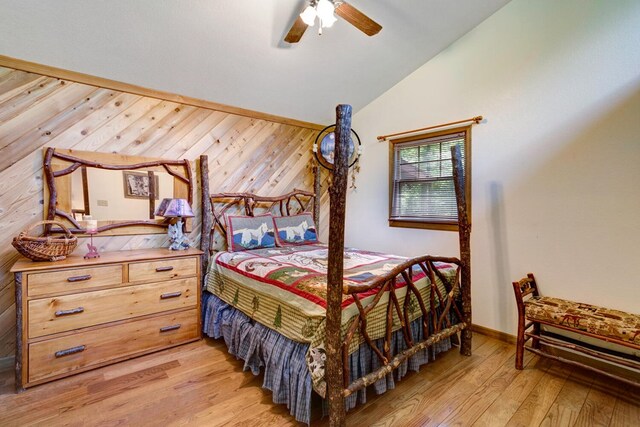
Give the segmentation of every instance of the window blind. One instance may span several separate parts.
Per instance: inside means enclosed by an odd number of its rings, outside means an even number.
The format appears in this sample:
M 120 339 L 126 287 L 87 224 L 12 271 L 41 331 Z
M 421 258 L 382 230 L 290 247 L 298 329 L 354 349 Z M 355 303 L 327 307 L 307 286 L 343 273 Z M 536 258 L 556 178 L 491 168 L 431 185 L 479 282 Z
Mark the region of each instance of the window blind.
M 391 220 L 449 222 L 457 222 L 457 208 L 453 178 L 453 167 L 451 159 L 451 147 L 459 144 L 464 164 L 465 156 L 465 131 L 408 142 L 395 144 L 394 151 L 394 173 L 391 216 Z

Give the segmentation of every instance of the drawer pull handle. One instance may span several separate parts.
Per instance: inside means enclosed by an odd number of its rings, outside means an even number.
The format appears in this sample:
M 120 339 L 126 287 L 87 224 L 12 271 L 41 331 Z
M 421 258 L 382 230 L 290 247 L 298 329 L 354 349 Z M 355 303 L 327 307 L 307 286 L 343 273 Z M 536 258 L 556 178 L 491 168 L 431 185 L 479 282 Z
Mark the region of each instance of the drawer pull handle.
M 175 292 L 163 294 L 159 297 L 162 299 L 165 299 L 174 298 L 178 297 L 182 295 L 182 292 L 180 291 L 176 292 Z
M 181 324 L 174 324 L 176 325 L 167 326 L 160 328 L 160 332 L 166 332 L 179 329 L 180 327 L 181 329 Z
M 76 282 L 89 280 L 93 277 L 89 274 L 88 275 L 76 276 L 71 277 L 67 278 L 67 281 L 71 283 Z
M 156 268 L 156 272 L 164 272 L 171 271 L 175 268 L 172 266 L 166 266 L 162 267 L 158 267 Z
M 86 345 L 81 345 L 79 346 L 78 346 L 55 352 L 55 357 L 57 358 L 66 356 L 82 352 L 86 349 Z
M 78 307 L 73 309 L 67 310 L 60 310 L 55 312 L 55 316 L 58 317 L 69 315 L 76 314 L 84 312 L 84 308 L 82 307 Z

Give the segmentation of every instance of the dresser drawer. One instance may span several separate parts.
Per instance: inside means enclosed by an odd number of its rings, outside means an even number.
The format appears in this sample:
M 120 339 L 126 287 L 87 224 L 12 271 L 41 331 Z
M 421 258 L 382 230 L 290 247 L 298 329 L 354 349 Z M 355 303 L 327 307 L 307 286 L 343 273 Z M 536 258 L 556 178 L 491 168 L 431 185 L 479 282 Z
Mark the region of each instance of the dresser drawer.
M 112 265 L 110 266 L 62 270 L 50 272 L 33 273 L 27 274 L 27 291 L 29 297 L 36 297 L 42 295 L 75 292 L 81 291 L 98 287 L 119 285 L 123 283 L 122 265 Z
M 112 289 L 87 292 L 76 294 L 31 300 L 28 304 L 28 328 L 29 338 L 33 338 L 60 332 L 72 330 L 119 320 L 181 308 L 193 307 L 197 305 L 197 278 L 193 277 L 149 284 L 129 286 Z
M 197 258 L 191 257 L 192 258 L 173 259 L 161 260 L 149 262 L 133 263 L 129 264 L 129 282 L 150 281 L 161 280 L 182 277 L 195 276 L 197 273 Z
M 175 313 L 162 315 L 100 328 L 63 337 L 43 341 L 29 345 L 29 357 L 28 374 L 30 382 L 39 380 L 107 362 L 114 359 L 173 345 L 198 338 L 198 310 L 194 308 Z

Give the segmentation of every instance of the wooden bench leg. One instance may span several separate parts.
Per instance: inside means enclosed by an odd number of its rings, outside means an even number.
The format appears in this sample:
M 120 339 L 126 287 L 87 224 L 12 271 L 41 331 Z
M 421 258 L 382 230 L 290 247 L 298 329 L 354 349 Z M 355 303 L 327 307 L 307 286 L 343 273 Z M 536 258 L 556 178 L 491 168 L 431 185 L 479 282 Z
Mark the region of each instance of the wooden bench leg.
M 518 325 L 516 347 L 516 351 L 515 368 L 519 370 L 523 370 L 524 343 L 525 345 L 525 320 L 523 314 L 519 313 L 518 318 Z
M 537 285 L 533 274 L 529 273 L 526 277 L 516 282 L 512 282 L 518 313 L 518 324 L 516 348 L 516 356 L 515 365 L 516 369 L 521 370 L 523 369 L 523 361 L 525 338 L 525 330 L 527 327 L 525 315 L 524 297 L 528 295 L 538 296 Z M 537 322 L 533 322 L 534 326 L 534 333 L 539 336 L 540 330 L 540 324 Z M 532 341 L 533 348 L 538 349 L 540 346 L 538 338 Z
M 540 336 L 541 330 L 540 323 L 536 322 L 534 322 L 533 328 L 533 332 L 535 336 Z M 532 340 L 532 348 L 536 349 L 540 349 L 540 343 L 538 338 L 533 337 Z

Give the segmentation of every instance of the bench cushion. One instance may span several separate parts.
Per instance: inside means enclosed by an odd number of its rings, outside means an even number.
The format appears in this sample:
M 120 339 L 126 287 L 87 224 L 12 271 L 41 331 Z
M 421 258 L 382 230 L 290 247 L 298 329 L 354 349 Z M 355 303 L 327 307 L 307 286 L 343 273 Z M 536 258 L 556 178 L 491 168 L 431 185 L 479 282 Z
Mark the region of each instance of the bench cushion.
M 636 346 L 640 345 L 640 315 L 627 313 L 622 311 L 609 309 L 588 304 L 575 302 L 551 297 L 543 297 L 537 296 L 525 301 L 525 315 L 527 319 L 587 332 L 594 335 L 630 343 Z

